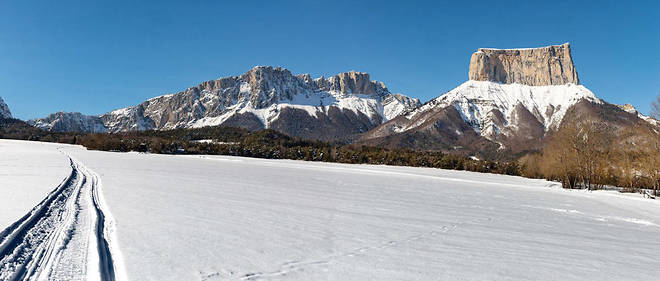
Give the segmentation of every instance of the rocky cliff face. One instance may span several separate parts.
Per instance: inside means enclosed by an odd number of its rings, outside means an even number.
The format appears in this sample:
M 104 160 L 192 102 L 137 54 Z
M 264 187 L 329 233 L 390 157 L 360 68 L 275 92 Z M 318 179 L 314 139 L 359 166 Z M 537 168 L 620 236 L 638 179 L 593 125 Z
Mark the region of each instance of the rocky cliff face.
M 419 105 L 419 101 L 402 95 L 390 93 L 383 83 L 371 81 L 368 73 L 354 72 L 342 73 L 331 77 L 312 79 L 309 74 L 293 75 L 289 70 L 277 67 L 259 66 L 240 76 L 233 76 L 205 82 L 178 93 L 152 98 L 136 106 L 116 110 L 97 117 L 101 121 L 102 127 L 98 126 L 95 118 L 89 118 L 84 122 L 60 122 L 67 118 L 62 116 L 32 120 L 34 124 L 44 129 L 60 131 L 67 130 L 78 130 L 89 131 L 90 128 L 104 129 L 111 132 L 133 130 L 182 128 L 221 125 L 242 127 L 250 129 L 273 128 L 293 136 L 330 140 L 357 135 Z M 70 126 L 54 126 L 54 124 L 69 124 Z M 78 123 L 87 125 L 78 127 Z
M 572 61 L 570 45 L 567 43 L 562 45 L 558 45 L 539 48 L 519 49 L 493 49 L 481 48 L 473 54 L 470 61 L 469 74 L 469 79 L 479 81 L 488 81 L 509 84 L 515 83 L 532 86 L 561 85 L 570 83 L 575 84 L 579 84 L 578 75 Z
M 0 96 L 0 118 L 12 118 L 12 115 L 9 109 L 9 108 L 2 98 Z

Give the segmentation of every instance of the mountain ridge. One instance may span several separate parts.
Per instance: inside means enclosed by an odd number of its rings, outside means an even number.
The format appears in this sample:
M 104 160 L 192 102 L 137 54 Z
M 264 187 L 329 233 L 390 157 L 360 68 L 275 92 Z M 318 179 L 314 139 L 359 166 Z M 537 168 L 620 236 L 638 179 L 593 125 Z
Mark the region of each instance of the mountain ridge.
M 313 80 L 309 74 L 294 75 L 285 68 L 266 66 L 257 66 L 244 74 L 206 81 L 180 92 L 151 98 L 138 105 L 115 110 L 99 116 L 84 116 L 73 113 L 58 113 L 29 121 L 41 129 L 61 131 L 95 128 L 97 132 L 111 132 L 154 129 L 167 129 L 228 124 L 251 129 L 266 128 L 274 128 L 291 135 L 322 139 L 345 138 L 361 133 L 377 125 L 419 105 L 419 100 L 402 95 L 390 93 L 384 83 L 370 80 L 370 74 L 352 71 L 338 74 L 328 78 L 320 77 Z M 297 134 L 295 120 L 283 120 L 282 116 L 305 119 L 312 127 L 329 129 L 336 132 L 330 136 L 324 136 L 321 132 Z

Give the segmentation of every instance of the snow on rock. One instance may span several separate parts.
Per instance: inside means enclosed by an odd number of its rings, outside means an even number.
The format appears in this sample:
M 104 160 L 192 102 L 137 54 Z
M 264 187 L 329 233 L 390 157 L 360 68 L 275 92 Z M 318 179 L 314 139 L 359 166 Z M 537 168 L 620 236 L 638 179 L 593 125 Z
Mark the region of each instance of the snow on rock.
M 417 115 L 438 108 L 453 106 L 458 110 L 464 120 L 478 133 L 485 137 L 492 139 L 505 129 L 515 127 L 520 120 L 516 120 L 517 115 L 513 113 L 517 106 L 521 105 L 528 111 L 543 125 L 545 130 L 554 129 L 559 125 L 568 109 L 574 104 L 583 99 L 596 103 L 603 102 L 584 86 L 572 84 L 541 86 L 532 86 L 517 84 L 502 84 L 494 82 L 469 80 L 456 88 L 427 103 L 406 115 L 409 120 Z M 412 129 L 419 124 L 412 124 L 406 127 L 399 128 L 400 132 Z M 499 121 L 503 116 L 504 122 Z
M 12 118 L 12 116 L 11 111 L 10 111 L 8 106 L 0 96 L 0 118 Z

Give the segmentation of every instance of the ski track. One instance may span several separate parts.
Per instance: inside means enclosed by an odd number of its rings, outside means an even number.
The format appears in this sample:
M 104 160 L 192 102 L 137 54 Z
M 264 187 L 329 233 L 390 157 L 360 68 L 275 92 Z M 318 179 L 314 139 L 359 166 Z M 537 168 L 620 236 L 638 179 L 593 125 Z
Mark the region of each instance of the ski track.
M 112 220 L 107 211 L 99 190 L 100 184 L 98 176 L 76 160 L 67 155 L 71 166 L 71 173 L 32 210 L 0 233 L 0 280 L 14 281 L 23 280 L 87 280 L 116 281 L 115 266 L 108 237 L 111 237 Z

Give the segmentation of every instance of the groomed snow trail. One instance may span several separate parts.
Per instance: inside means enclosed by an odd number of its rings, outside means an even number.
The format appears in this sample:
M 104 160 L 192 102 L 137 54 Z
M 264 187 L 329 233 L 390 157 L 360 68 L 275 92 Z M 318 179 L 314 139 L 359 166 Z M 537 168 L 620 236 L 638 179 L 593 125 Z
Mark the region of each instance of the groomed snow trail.
M 72 172 L 44 199 L 27 214 L 0 233 L 0 280 L 93 280 L 112 281 L 117 280 L 109 240 L 112 233 L 113 222 L 107 211 L 99 190 L 100 184 L 98 176 L 75 159 L 69 157 Z

